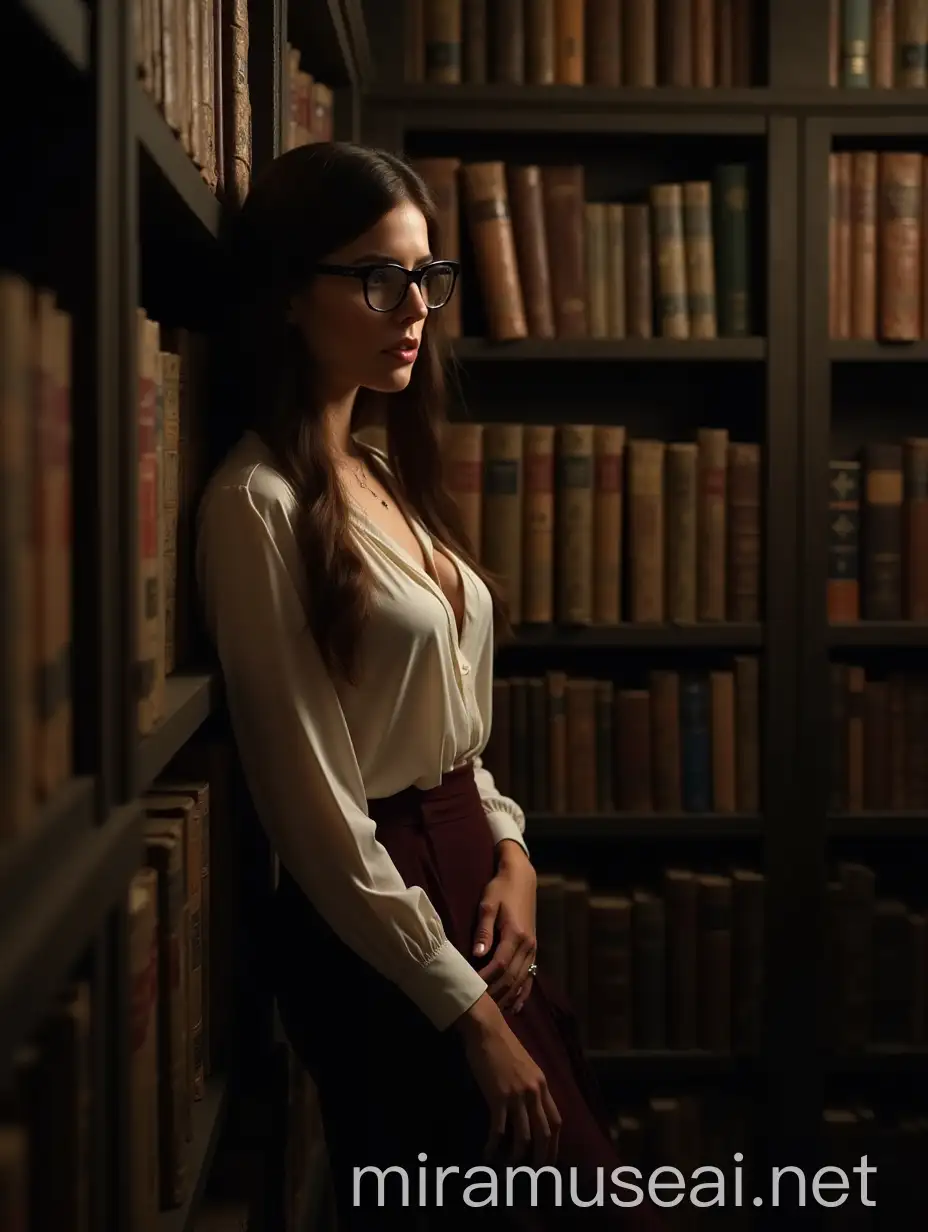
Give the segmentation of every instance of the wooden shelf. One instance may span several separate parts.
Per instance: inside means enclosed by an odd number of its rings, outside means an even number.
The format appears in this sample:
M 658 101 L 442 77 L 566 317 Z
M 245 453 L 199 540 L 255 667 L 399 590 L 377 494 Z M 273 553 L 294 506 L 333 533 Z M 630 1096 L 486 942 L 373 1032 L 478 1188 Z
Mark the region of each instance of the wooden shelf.
M 650 650 L 679 650 L 712 648 L 725 649 L 758 649 L 763 646 L 764 633 L 762 624 L 718 623 L 687 626 L 665 625 L 638 625 L 630 623 L 611 626 L 518 626 L 515 641 L 499 645 L 497 655 L 511 655 L 519 652 L 570 649 L 603 650 L 620 648 Z
M 165 717 L 152 732 L 141 738 L 138 748 L 136 766 L 136 795 L 145 793 L 175 755 L 214 711 L 218 694 L 218 679 L 211 673 L 171 675 L 166 682 Z
M 851 341 L 832 341 L 829 345 L 829 354 L 832 361 L 846 363 L 896 363 L 905 362 L 928 363 L 928 341 L 906 342 L 883 342 L 855 340 Z
M 223 1128 L 228 1104 L 228 1086 L 223 1076 L 215 1076 L 208 1081 L 203 1099 L 193 1105 L 193 1138 L 187 1149 L 188 1193 L 183 1205 L 175 1209 L 163 1212 L 158 1216 L 157 1232 L 192 1232 Z
M 598 1077 L 606 1081 L 617 1080 L 663 1081 L 697 1077 L 713 1077 L 741 1073 L 746 1069 L 756 1069 L 758 1063 L 756 1058 L 740 1056 L 736 1054 L 696 1050 L 636 1050 L 625 1052 L 589 1049 L 586 1054 Z
M 827 823 L 829 837 L 835 838 L 905 838 L 918 837 L 928 838 L 928 812 L 912 810 L 894 812 L 886 810 L 858 813 L 830 814 Z
M 753 814 L 658 814 L 607 813 L 595 814 L 564 814 L 528 812 L 526 816 L 526 840 L 530 845 L 536 840 L 621 840 L 654 838 L 663 840 L 759 838 L 763 833 L 763 819 Z
M 18 0 L 23 9 L 44 32 L 51 42 L 73 67 L 81 72 L 87 71 L 90 63 L 90 16 L 85 0 Z
M 141 149 L 146 156 L 149 170 L 174 201 L 195 223 L 198 228 L 214 239 L 219 235 L 221 216 L 221 204 L 207 184 L 175 134 L 168 126 L 151 97 L 138 85 L 135 92 L 135 109 L 137 134 Z
M 28 900 L 28 909 L 19 912 L 15 927 L 0 927 L 0 1086 L 9 1074 L 15 1048 L 29 1035 L 113 905 L 124 895 L 131 876 L 142 863 L 142 817 L 137 802 L 120 809 L 102 825 L 84 833 L 59 854 L 57 862 L 44 878 L 40 894 Z
M 686 362 L 758 362 L 764 360 L 766 353 L 766 339 L 758 337 L 744 338 L 722 338 L 714 340 L 630 339 L 613 340 L 597 339 L 529 339 L 499 342 L 478 338 L 463 338 L 453 344 L 453 355 L 462 362 L 563 362 L 567 361 Z
M 888 648 L 928 648 L 928 623 L 915 621 L 863 621 L 847 624 L 831 624 L 828 629 L 828 638 L 831 646 L 849 649 Z
M 824 1063 L 826 1069 L 833 1074 L 865 1075 L 872 1074 L 877 1076 L 894 1074 L 907 1075 L 919 1070 L 928 1071 L 928 1047 L 887 1045 L 874 1047 L 857 1053 L 840 1055 L 832 1054 L 826 1057 Z

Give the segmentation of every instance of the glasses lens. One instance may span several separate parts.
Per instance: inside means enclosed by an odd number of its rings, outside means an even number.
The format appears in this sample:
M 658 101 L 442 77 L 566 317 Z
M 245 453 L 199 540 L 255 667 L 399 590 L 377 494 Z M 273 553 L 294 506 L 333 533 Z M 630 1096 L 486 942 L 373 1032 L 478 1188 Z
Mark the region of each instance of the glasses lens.
M 407 278 L 404 270 L 396 267 L 384 266 L 372 271 L 367 279 L 367 295 L 371 307 L 379 311 L 389 311 L 396 307 L 402 299 L 407 287 Z
M 445 304 L 451 295 L 454 284 L 454 272 L 451 266 L 440 264 L 436 264 L 429 267 L 422 279 L 422 288 L 423 298 L 428 308 L 437 308 Z

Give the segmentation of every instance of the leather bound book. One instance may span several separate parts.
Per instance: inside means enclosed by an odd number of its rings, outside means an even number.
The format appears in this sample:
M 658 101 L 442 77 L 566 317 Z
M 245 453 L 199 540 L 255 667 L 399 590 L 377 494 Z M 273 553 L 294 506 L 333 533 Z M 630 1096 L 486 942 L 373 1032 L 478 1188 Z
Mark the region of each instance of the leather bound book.
M 489 76 L 489 44 L 487 22 L 487 0 L 463 0 L 462 19 L 462 81 L 467 84 L 485 84 Z
M 871 0 L 872 31 L 871 50 L 871 83 L 874 88 L 893 88 L 895 79 L 895 16 L 896 0 Z
M 683 184 L 683 214 L 687 288 L 687 303 L 691 338 L 712 339 L 718 336 L 712 206 L 711 202 L 712 186 L 710 182 L 693 181 Z
M 486 423 L 484 427 L 483 456 L 483 516 L 481 560 L 486 568 L 502 580 L 509 609 L 510 620 L 515 625 L 521 623 L 523 513 L 523 424 Z
M 835 623 L 857 621 L 860 617 L 860 586 L 861 462 L 854 460 L 830 460 L 828 513 L 829 521 L 828 546 L 828 570 L 826 587 L 828 621 Z
M 591 895 L 589 901 L 590 954 L 589 959 L 589 1045 L 592 1049 L 626 1051 L 632 1047 L 633 1033 L 632 1007 L 633 1003 L 632 972 L 632 904 L 630 898 L 620 895 Z
M 530 677 L 527 682 L 528 735 L 530 758 L 529 792 L 525 799 L 528 810 L 548 812 L 548 752 L 547 748 L 548 726 L 546 682 L 540 677 Z
M 665 905 L 666 943 L 668 1046 L 676 1050 L 695 1050 L 699 1045 L 698 1016 L 699 997 L 698 887 L 695 875 L 691 870 L 667 868 L 663 876 L 663 897 Z
M 897 71 L 895 85 L 900 88 L 922 88 L 928 85 L 928 4 L 923 0 L 896 0 Z
M 737 746 L 737 756 L 735 760 L 736 780 L 736 804 L 739 812 L 750 814 L 760 812 L 761 758 L 761 732 L 760 659 L 754 655 L 734 657 L 735 705 L 735 727 Z
M 555 84 L 556 74 L 555 41 L 555 0 L 525 0 L 525 37 L 526 81 L 537 86 Z
M 618 807 L 620 811 L 641 814 L 651 813 L 653 809 L 652 780 L 650 695 L 647 690 L 620 689 L 615 692 L 615 707 L 616 763 L 618 771 Z
M 593 558 L 594 564 L 593 593 L 593 621 L 601 626 L 617 624 L 622 620 L 623 604 L 622 566 L 623 556 L 624 457 L 626 430 L 621 425 L 597 425 L 594 430 Z
M 921 279 L 922 157 L 919 153 L 881 152 L 879 156 L 879 317 L 881 338 L 888 341 L 913 341 L 921 337 Z
M 727 489 L 728 433 L 726 429 L 700 428 L 697 434 L 699 459 L 698 476 L 697 611 L 699 621 L 725 621 L 727 608 L 726 564 L 727 548 Z
M 544 955 L 545 973 L 565 995 L 568 987 L 568 964 L 565 891 L 566 887 L 564 875 L 555 873 L 538 873 L 536 882 L 538 955 Z
M 729 1052 L 731 1047 L 732 939 L 732 882 L 729 876 L 718 874 L 703 874 L 698 876 L 699 1000 L 699 1025 L 700 1047 L 712 1051 Z
M 597 86 L 617 87 L 622 84 L 622 0 L 587 0 L 586 17 L 586 84 Z
M 609 320 L 608 315 L 608 248 L 606 204 L 598 202 L 586 202 L 584 209 L 587 302 L 589 337 L 603 339 L 608 337 Z
M 921 271 L 922 294 L 921 298 L 922 322 L 922 338 L 928 341 L 928 157 L 924 157 L 922 164 L 922 195 L 921 240 L 921 250 L 922 254 Z
M 692 442 L 672 442 L 667 445 L 666 462 L 667 501 L 666 508 L 667 527 L 666 534 L 667 560 L 667 619 L 674 623 L 695 624 L 697 617 L 698 471 L 698 446 Z
M 928 438 L 910 438 L 903 443 L 905 513 L 904 522 L 905 617 L 910 620 L 928 621 Z
M 761 567 L 762 563 L 761 472 L 761 447 L 754 443 L 731 442 L 728 449 L 727 604 L 727 619 L 736 622 L 751 622 L 760 620 Z
M 566 702 L 567 677 L 565 671 L 553 669 L 546 672 L 548 715 L 548 736 L 549 772 L 548 791 L 549 807 L 552 813 L 561 814 L 568 812 L 567 777 L 568 753 Z
M 894 444 L 867 443 L 863 450 L 864 496 L 863 530 L 864 535 L 863 572 L 863 618 L 869 620 L 899 620 L 902 616 L 902 509 L 903 497 L 902 446 Z
M 585 879 L 578 877 L 565 877 L 565 888 L 564 892 L 567 964 L 568 997 L 575 1012 L 582 1045 L 587 1046 L 589 1038 L 589 972 L 590 950 L 589 907 L 590 886 Z
M 683 200 L 682 183 L 652 185 L 650 196 L 652 211 L 654 262 L 656 273 L 657 320 L 659 336 L 675 339 L 688 339 L 690 335 L 688 307 L 686 260 L 683 221 Z
M 888 685 L 886 680 L 869 679 L 865 681 L 863 697 L 864 709 L 864 758 L 863 777 L 865 810 L 873 811 L 889 809 L 889 706 Z
M 629 338 L 652 338 L 654 329 L 653 274 L 650 207 L 644 203 L 634 203 L 624 206 L 627 309 L 626 325 Z
M 450 85 L 461 84 L 462 34 L 462 0 L 424 0 L 423 15 L 425 80 L 433 83 Z
M 829 780 L 830 784 L 829 811 L 833 813 L 847 812 L 847 766 L 848 746 L 847 705 L 848 697 L 847 668 L 845 664 L 832 662 L 829 666 L 830 690 L 830 721 L 831 727 Z
M 693 9 L 692 22 L 693 69 L 692 78 L 693 86 L 701 88 L 713 88 L 716 84 L 716 68 L 715 63 L 716 41 L 716 0 L 692 0 Z
M 835 256 L 836 266 L 834 288 L 836 297 L 835 312 L 835 338 L 846 339 L 851 336 L 852 274 L 851 184 L 852 156 L 848 151 L 834 155 L 836 173 L 835 196 Z
M 625 0 L 624 13 L 624 82 L 632 87 L 654 87 L 658 84 L 657 61 L 657 0 Z
M 629 610 L 630 619 L 637 623 L 659 623 L 665 619 L 664 574 L 664 484 L 663 480 L 665 445 L 663 441 L 638 439 L 628 441 L 628 454 L 630 599 Z
M 661 54 L 660 80 L 662 85 L 680 88 L 690 87 L 693 83 L 693 63 L 692 10 L 691 0 L 659 0 L 659 13 L 658 24 Z
M 664 903 L 660 897 L 648 891 L 638 890 L 632 893 L 632 932 L 633 1044 L 638 1049 L 658 1050 L 666 1047 L 667 1031 L 666 960 L 666 927 Z
M 403 0 L 404 61 L 403 59 L 404 81 L 410 85 L 425 82 L 425 0 Z
M 861 151 L 851 154 L 850 213 L 851 217 L 850 306 L 850 337 L 857 339 L 871 340 L 877 338 L 877 180 L 878 158 L 875 151 Z
M 529 335 L 536 338 L 552 338 L 556 335 L 548 254 L 548 244 L 541 170 L 537 165 L 516 166 L 511 164 L 507 169 L 511 216 L 519 271 Z
M 526 338 L 528 333 L 510 213 L 504 163 L 498 162 L 465 164 L 461 170 L 465 189 L 467 220 L 473 244 L 489 337 L 496 341 Z
M 616 809 L 615 786 L 613 771 L 613 754 L 615 747 L 614 719 L 615 715 L 615 686 L 613 680 L 599 679 L 596 684 L 597 792 L 599 812 L 612 814 Z
M 567 736 L 567 812 L 577 814 L 595 814 L 598 810 L 597 773 L 596 697 L 597 680 L 572 676 L 565 681 L 565 700 Z
M 555 79 L 558 84 L 583 86 L 585 73 L 585 0 L 554 0 L 555 46 Z
M 679 675 L 674 671 L 660 669 L 649 672 L 649 682 L 651 723 L 652 789 L 655 812 L 673 815 L 682 811 Z
M 522 0 L 492 0 L 489 10 L 489 55 L 492 81 L 504 84 L 522 84 L 525 79 L 525 36 L 523 7 Z
M 442 426 L 441 449 L 445 484 L 460 510 L 471 549 L 479 561 L 482 547 L 483 466 L 483 427 L 481 423 L 464 422 L 448 423 Z
M 555 523 L 555 429 L 553 425 L 525 424 L 524 430 L 523 583 L 522 618 L 525 623 L 552 623 L 555 618 L 554 589 L 554 557 L 555 537 L 559 529 Z
M 710 676 L 711 737 L 712 757 L 713 808 L 716 813 L 732 813 L 736 811 L 736 773 L 738 742 L 735 726 L 735 679 L 732 671 L 712 671 Z
M 714 243 L 716 254 L 716 292 L 720 335 L 724 337 L 744 337 L 751 333 L 753 318 L 751 276 L 750 214 L 750 190 L 747 164 L 725 164 L 716 168 L 713 180 Z
M 734 34 L 733 11 L 734 0 L 715 0 L 715 27 L 714 31 L 715 47 L 715 85 L 724 88 L 731 88 L 734 84 Z
M 906 740 L 905 736 L 906 690 L 906 678 L 902 672 L 891 672 L 887 679 L 888 797 L 886 807 L 895 813 L 907 808 L 906 793 Z
M 921 810 L 928 808 L 928 677 L 922 672 L 908 672 L 905 693 L 905 795 L 907 808 Z
M 585 196 L 585 169 L 578 165 L 549 165 L 542 168 L 542 180 L 548 250 L 555 324 L 558 337 L 579 338 L 588 334 L 584 212 Z
M 847 729 L 847 754 L 845 762 L 847 774 L 847 807 L 850 812 L 861 812 L 864 808 L 865 706 L 865 694 L 866 680 L 864 668 L 856 665 L 848 665 L 846 677 L 847 691 L 846 707 Z
M 624 339 L 627 332 L 627 307 L 625 229 L 625 206 L 621 203 L 608 203 L 606 207 L 607 249 L 606 257 L 607 279 L 608 336 L 613 339 Z
M 754 43 L 755 39 L 754 20 L 754 7 L 757 0 L 733 0 L 732 18 L 734 59 L 733 64 L 733 85 L 737 88 L 748 88 L 754 84 Z
M 222 68 L 224 75 L 223 95 L 226 114 L 224 129 L 226 152 L 224 163 L 224 191 L 226 203 L 238 208 L 242 205 L 250 189 L 252 165 L 252 120 L 248 72 L 249 33 L 247 0 L 222 0 L 224 34 Z
M 594 429 L 592 425 L 566 424 L 558 427 L 556 452 L 557 560 L 557 619 L 564 625 L 590 625 L 593 620 L 593 573 Z
M 410 165 L 425 182 L 435 206 L 440 242 L 439 256 L 443 259 L 460 260 L 460 212 L 459 189 L 461 160 L 453 157 L 410 160 Z M 462 279 L 459 277 L 454 293 L 448 303 L 437 314 L 446 337 L 454 339 L 461 336 Z
M 869 88 L 871 81 L 870 56 L 871 50 L 871 11 L 870 0 L 842 0 L 840 36 L 840 77 L 842 88 Z

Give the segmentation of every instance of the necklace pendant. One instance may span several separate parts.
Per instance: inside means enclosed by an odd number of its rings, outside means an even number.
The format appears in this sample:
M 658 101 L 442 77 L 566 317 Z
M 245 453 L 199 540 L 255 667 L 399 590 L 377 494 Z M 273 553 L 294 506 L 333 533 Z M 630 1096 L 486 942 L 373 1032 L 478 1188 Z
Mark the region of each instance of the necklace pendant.
M 384 508 L 389 508 L 388 502 L 382 498 L 381 502 Z

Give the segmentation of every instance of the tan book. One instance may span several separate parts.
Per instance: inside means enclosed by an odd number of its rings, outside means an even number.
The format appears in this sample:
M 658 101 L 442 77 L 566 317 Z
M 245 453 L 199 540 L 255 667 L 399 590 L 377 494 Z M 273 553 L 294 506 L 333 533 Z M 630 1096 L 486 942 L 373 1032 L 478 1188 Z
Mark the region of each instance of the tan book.
M 32 491 L 32 438 L 29 429 L 32 388 L 31 347 L 31 288 L 24 278 L 9 272 L 0 273 L 0 509 L 0 720 L 0 836 L 9 837 L 26 829 L 35 817 L 35 706 L 34 671 L 35 653 L 34 595 L 36 562 L 30 535 Z
M 665 443 L 659 440 L 631 439 L 627 443 L 628 463 L 628 486 L 630 618 L 635 623 L 656 623 L 665 620 L 664 549 L 664 471 Z
M 609 203 L 606 207 L 606 245 L 608 336 L 613 339 L 624 339 L 627 333 L 627 300 L 626 277 L 625 206 L 621 203 Z
M 497 161 L 465 164 L 462 168 L 468 226 L 474 248 L 478 278 L 487 324 L 488 336 L 495 341 L 513 340 L 527 337 L 528 333 L 510 212 L 504 163 Z
M 487 423 L 484 427 L 483 456 L 483 529 L 481 559 L 486 568 L 501 579 L 508 605 L 510 621 L 515 625 L 521 623 L 523 512 L 523 424 Z
M 606 205 L 598 202 L 586 202 L 584 209 L 586 276 L 589 337 L 603 339 L 609 336 L 609 324 L 608 239 Z
M 132 877 L 128 895 L 128 943 L 130 1036 L 129 1097 L 131 1126 L 130 1200 L 132 1213 L 132 1228 L 142 1232 L 154 1232 L 159 1208 L 158 1073 L 157 1004 L 157 931 L 156 924 L 157 874 L 154 869 L 142 868 Z
M 592 425 L 567 424 L 559 426 L 557 436 L 557 608 L 559 621 L 566 624 L 589 625 L 593 619 L 593 569 L 594 429 Z
M 156 11 L 160 10 L 160 19 L 158 26 L 162 80 L 162 101 L 164 118 L 174 133 L 180 136 L 183 126 L 181 93 L 183 84 L 181 74 L 179 46 L 181 29 L 177 11 L 187 0 L 157 0 Z
M 736 809 L 736 763 L 737 740 L 735 725 L 735 677 L 732 671 L 712 671 L 710 675 L 710 698 L 713 806 L 716 813 L 733 813 Z
M 460 511 L 470 548 L 478 560 L 481 556 L 483 487 L 483 424 L 469 422 L 447 423 L 442 426 L 441 445 L 445 484 Z
M 725 621 L 727 609 L 727 490 L 728 432 L 724 429 L 700 428 L 697 435 L 699 457 L 698 480 L 697 609 L 697 616 L 700 621 Z
M 653 185 L 650 192 L 656 284 L 656 307 L 657 331 L 660 336 L 675 339 L 686 339 L 690 337 L 687 285 L 687 275 L 683 220 L 683 188 L 681 183 Z
M 509 192 L 518 265 L 528 327 L 530 336 L 538 338 L 554 338 L 555 332 L 550 267 L 548 257 L 548 243 L 540 166 L 535 165 L 511 166 L 507 168 Z
M 715 62 L 716 44 L 716 0 L 692 0 L 693 11 L 692 18 L 693 70 L 692 85 L 701 88 L 713 88 L 716 84 L 716 66 Z
M 850 334 L 851 338 L 871 340 L 877 338 L 877 179 L 878 157 L 874 151 L 859 151 L 851 155 L 850 213 L 851 217 Z
M 440 243 L 439 257 L 446 260 L 460 260 L 460 214 L 458 184 L 461 163 L 459 158 L 431 158 L 415 160 L 410 164 L 425 182 L 435 205 Z M 446 337 L 453 338 L 461 337 L 461 325 L 462 285 L 459 277 L 453 296 L 437 315 Z
M 625 219 L 626 283 L 627 299 L 627 333 L 630 338 L 651 338 L 653 334 L 654 309 L 653 300 L 653 273 L 650 207 L 643 203 L 628 204 L 624 209 Z
M 881 338 L 888 341 L 913 341 L 921 337 L 921 281 L 922 157 L 919 153 L 881 152 L 879 157 L 879 319 Z
M 582 165 L 552 165 L 542 167 L 542 180 L 555 326 L 558 337 L 575 338 L 588 336 L 584 213 L 585 195 L 585 173 Z
M 559 84 L 582 86 L 585 80 L 585 0 L 554 0 L 554 12 L 555 34 L 554 40 L 555 62 L 555 81 Z
M 688 312 L 691 338 L 712 340 L 718 333 L 715 275 L 715 260 L 712 218 L 712 186 L 710 181 L 683 183 L 683 210 Z
M 554 85 L 556 76 L 555 31 L 555 0 L 524 0 L 525 16 L 526 78 L 528 83 L 536 85 Z
M 593 556 L 593 622 L 600 625 L 613 625 L 621 622 L 623 613 L 623 536 L 624 477 L 626 428 L 619 425 L 597 425 L 594 430 Z
M 928 157 L 924 157 L 922 161 L 922 206 L 921 229 L 921 250 L 922 254 L 921 273 L 922 295 L 921 299 L 922 319 L 922 338 L 928 341 Z
M 462 9 L 461 0 L 424 0 L 423 8 L 424 52 L 425 79 L 436 84 L 451 85 L 461 84 Z
M 667 575 L 666 583 L 667 619 L 676 624 L 693 624 L 697 619 L 698 469 L 698 446 L 691 442 L 674 442 L 667 445 L 666 464 L 667 505 L 666 509 Z
M 553 425 L 525 424 L 523 438 L 524 494 L 523 517 L 523 577 L 522 620 L 527 623 L 551 623 L 555 620 L 554 589 L 555 500 L 555 479 L 556 433 Z

